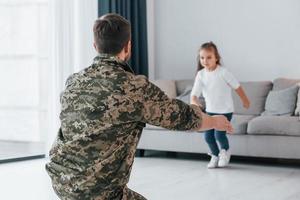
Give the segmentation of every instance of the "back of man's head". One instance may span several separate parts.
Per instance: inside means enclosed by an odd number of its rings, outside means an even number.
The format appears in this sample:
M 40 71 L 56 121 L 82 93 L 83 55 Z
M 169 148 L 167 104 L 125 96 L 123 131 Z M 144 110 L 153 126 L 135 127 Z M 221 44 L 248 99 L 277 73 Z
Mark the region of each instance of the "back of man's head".
M 126 19 L 119 15 L 115 14 L 106 14 L 99 18 L 95 21 L 93 29 L 94 35 L 94 41 L 98 51 L 101 53 L 111 54 L 115 55 L 121 52 L 121 51 L 129 41 L 131 37 L 131 28 L 130 24 Z

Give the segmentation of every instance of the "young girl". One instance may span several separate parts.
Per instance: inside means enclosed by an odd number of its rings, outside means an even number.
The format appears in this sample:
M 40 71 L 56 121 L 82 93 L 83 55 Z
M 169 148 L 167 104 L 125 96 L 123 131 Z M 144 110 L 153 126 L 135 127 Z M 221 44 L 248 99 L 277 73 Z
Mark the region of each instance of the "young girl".
M 230 121 L 232 117 L 233 109 L 233 102 L 231 94 L 231 88 L 233 88 L 239 96 L 243 103 L 243 106 L 248 109 L 250 105 L 248 98 L 237 80 L 226 68 L 221 66 L 220 61 L 221 58 L 216 46 L 213 42 L 203 43 L 199 50 L 198 61 L 198 70 L 191 94 L 191 104 L 202 106 L 199 100 L 199 96 L 202 94 L 205 99 L 206 105 L 206 113 L 210 115 L 224 115 Z M 205 132 L 205 139 L 211 151 L 211 159 L 208 165 L 208 168 L 224 167 L 228 165 L 230 160 L 229 145 L 226 132 L 212 129 Z M 221 150 L 220 151 L 216 141 L 218 141 Z

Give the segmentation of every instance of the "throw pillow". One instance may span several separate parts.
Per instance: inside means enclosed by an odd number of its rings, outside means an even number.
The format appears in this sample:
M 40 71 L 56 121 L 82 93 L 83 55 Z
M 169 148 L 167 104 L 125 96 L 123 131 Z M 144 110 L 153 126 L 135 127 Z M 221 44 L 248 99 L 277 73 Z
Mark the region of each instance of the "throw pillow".
M 187 86 L 182 94 L 177 97 L 177 99 L 178 99 L 188 104 L 190 104 L 190 100 L 192 88 L 192 86 Z M 200 102 L 203 107 L 204 110 L 205 108 L 205 101 L 204 97 L 200 96 L 199 99 Z
M 176 98 L 188 104 L 190 104 L 190 96 L 192 88 L 192 86 L 187 86 L 189 87 L 186 87 L 183 93 Z
M 299 120 L 300 118 L 300 90 L 299 88 L 297 98 L 297 102 L 296 106 L 295 115 L 299 115 Z M 300 87 L 300 83 L 299 82 L 298 87 Z
M 298 86 L 296 85 L 294 86 L 283 90 L 273 91 L 269 92 L 266 102 L 265 106 L 265 110 L 261 115 L 265 116 L 280 115 L 286 115 L 291 116 L 294 112 L 298 90 Z
M 173 80 L 156 80 L 151 82 L 153 83 L 169 96 L 171 98 L 176 98 L 177 94 L 176 96 L 176 88 L 175 81 Z

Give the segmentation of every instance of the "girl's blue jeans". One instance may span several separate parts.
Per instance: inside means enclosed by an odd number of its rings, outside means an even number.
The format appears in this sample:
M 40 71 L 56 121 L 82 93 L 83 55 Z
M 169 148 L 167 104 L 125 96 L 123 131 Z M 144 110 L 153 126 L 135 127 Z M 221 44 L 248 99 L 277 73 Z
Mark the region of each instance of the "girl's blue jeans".
M 220 131 L 213 129 L 212 129 L 210 130 L 205 131 L 205 140 L 207 143 L 212 154 L 216 156 L 218 156 L 218 155 L 220 151 L 217 142 L 219 143 L 221 149 L 229 150 L 229 144 L 227 136 L 225 131 Z M 211 113 L 207 112 L 207 114 L 211 116 L 216 115 L 223 115 L 230 121 L 232 117 L 232 113 L 219 114 L 215 113 Z

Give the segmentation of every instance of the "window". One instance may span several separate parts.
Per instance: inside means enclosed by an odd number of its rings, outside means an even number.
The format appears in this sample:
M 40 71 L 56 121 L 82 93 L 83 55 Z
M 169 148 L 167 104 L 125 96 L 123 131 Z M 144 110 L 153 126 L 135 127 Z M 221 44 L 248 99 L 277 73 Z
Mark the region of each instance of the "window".
M 46 127 L 47 105 L 47 90 L 50 78 L 47 72 L 49 71 L 48 42 L 49 23 L 48 10 L 48 0 L 0 0 L 0 7 L 0 89 L 1 93 L 0 104 L 0 140 L 27 141 L 39 142 L 44 140 Z

